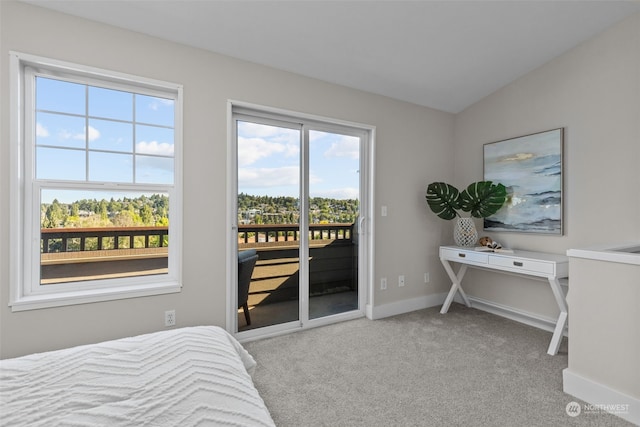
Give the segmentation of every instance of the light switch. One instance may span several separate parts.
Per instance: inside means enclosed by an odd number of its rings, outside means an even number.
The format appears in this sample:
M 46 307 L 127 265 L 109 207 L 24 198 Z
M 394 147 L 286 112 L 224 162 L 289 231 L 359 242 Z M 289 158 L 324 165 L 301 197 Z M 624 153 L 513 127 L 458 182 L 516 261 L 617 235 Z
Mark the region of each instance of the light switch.
M 382 206 L 381 209 L 381 216 L 386 217 L 387 215 L 387 206 Z

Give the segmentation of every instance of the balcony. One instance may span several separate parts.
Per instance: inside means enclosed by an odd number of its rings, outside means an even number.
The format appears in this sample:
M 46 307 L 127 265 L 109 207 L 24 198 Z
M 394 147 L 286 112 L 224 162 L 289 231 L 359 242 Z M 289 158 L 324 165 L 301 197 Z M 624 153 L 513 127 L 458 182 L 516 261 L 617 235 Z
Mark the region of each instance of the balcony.
M 167 274 L 168 227 L 106 227 L 85 229 L 41 229 L 41 283 L 45 284 L 141 275 Z M 238 316 L 241 330 L 298 319 L 299 233 L 297 224 L 262 225 L 239 225 L 238 232 L 238 250 L 253 248 L 258 252 L 259 258 L 253 273 L 250 288 L 249 303 L 253 324 L 246 327 L 243 315 Z M 357 309 L 357 247 L 354 240 L 354 224 L 314 224 L 310 226 L 309 237 L 310 246 L 309 255 L 310 317 Z

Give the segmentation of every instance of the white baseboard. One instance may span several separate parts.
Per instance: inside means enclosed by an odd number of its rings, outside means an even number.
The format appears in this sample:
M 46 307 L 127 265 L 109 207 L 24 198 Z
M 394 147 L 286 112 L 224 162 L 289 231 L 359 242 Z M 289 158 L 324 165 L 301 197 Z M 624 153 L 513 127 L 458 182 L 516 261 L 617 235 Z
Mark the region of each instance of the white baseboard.
M 594 408 L 585 407 L 582 412 L 589 410 L 606 410 L 636 425 L 640 425 L 640 399 L 624 394 L 609 387 L 586 378 L 572 372 L 567 368 L 563 370 L 563 391 L 594 406 Z
M 441 305 L 444 301 L 446 297 L 447 293 L 443 293 L 439 294 L 433 294 L 404 300 L 375 306 L 367 305 L 366 308 L 366 316 L 368 319 L 375 320 L 431 307 Z
M 557 319 L 555 319 L 518 309 L 513 307 L 500 304 L 479 298 L 468 295 L 472 307 L 484 311 L 503 317 L 544 330 L 551 332 L 553 332 L 555 328 Z M 453 300 L 460 303 L 464 302 L 457 294 Z M 567 336 L 567 330 L 565 327 L 564 336 Z

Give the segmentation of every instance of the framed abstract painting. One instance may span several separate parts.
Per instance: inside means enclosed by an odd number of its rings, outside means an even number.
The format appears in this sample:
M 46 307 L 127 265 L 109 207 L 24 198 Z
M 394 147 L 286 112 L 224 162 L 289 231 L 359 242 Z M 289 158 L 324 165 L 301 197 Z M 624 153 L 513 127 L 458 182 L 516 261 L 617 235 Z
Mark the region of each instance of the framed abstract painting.
M 564 129 L 560 128 L 505 140 L 484 144 L 484 179 L 505 185 L 508 195 L 507 203 L 495 214 L 484 219 L 484 231 L 506 231 L 563 235 L 563 151 Z

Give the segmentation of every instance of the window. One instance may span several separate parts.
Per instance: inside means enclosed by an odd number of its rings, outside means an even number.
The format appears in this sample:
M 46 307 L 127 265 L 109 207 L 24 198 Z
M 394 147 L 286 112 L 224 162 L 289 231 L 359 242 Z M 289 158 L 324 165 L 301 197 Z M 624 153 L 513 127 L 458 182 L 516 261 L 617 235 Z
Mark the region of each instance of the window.
M 11 306 L 14 311 L 28 309 L 180 291 L 180 267 L 181 239 L 176 230 L 181 230 L 181 86 L 12 52 L 12 211 L 12 284 Z

